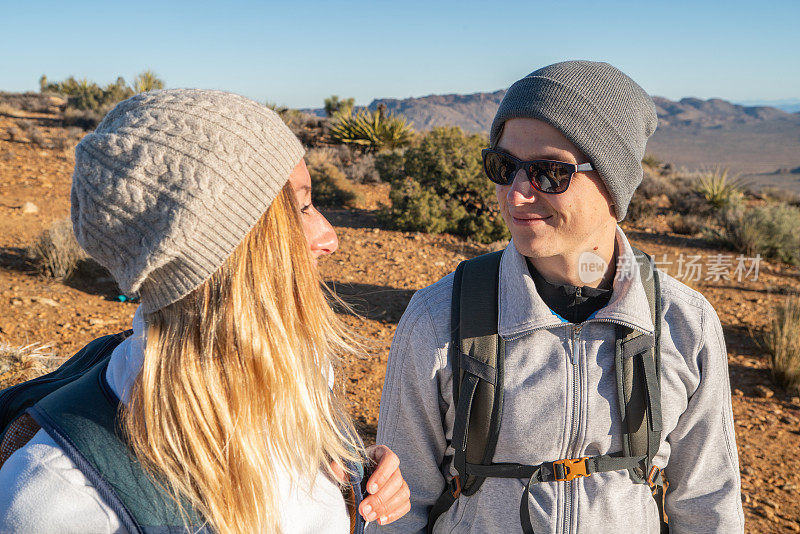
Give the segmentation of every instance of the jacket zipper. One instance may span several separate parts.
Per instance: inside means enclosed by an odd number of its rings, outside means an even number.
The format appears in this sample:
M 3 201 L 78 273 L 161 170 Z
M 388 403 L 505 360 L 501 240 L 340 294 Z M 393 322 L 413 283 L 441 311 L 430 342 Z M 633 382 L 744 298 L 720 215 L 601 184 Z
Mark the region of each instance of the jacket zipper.
M 573 446 L 568 448 L 568 456 L 573 457 L 576 455 L 575 450 L 577 447 L 577 430 L 579 421 L 580 387 L 580 369 L 579 365 L 580 351 L 580 336 L 582 324 L 572 326 L 572 382 L 572 416 L 569 440 L 568 442 L 574 442 Z M 562 532 L 571 532 L 571 519 L 573 506 L 572 499 L 572 489 L 573 481 L 564 483 L 565 507 L 564 522 Z

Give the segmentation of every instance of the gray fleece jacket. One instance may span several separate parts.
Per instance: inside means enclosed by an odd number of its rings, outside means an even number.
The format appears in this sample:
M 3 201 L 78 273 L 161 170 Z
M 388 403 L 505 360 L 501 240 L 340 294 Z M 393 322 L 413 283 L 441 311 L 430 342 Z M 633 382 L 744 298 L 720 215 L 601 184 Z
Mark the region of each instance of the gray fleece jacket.
M 610 303 L 578 327 L 563 321 L 547 307 L 537 292 L 523 256 L 511 244 L 504 251 L 500 265 L 499 333 L 506 343 L 504 398 L 501 426 L 494 461 L 530 464 L 622 451 L 621 429 L 614 369 L 615 322 L 650 334 L 654 329 L 638 269 L 615 279 Z M 663 468 L 669 482 L 665 506 L 672 532 L 743 532 L 744 524 L 725 344 L 719 319 L 708 301 L 700 294 L 661 272 L 663 311 L 661 350 L 663 437 L 653 464 Z M 451 467 L 453 450 L 450 444 L 454 420 L 451 368 L 448 363 L 452 274 L 414 295 L 398 326 L 390 353 L 382 397 L 377 439 L 399 455 L 411 492 L 412 512 L 379 532 L 424 532 L 429 510 L 455 472 Z M 599 473 L 567 482 L 540 483 L 531 488 L 530 514 L 536 534 L 648 532 L 659 532 L 658 509 L 647 485 L 632 483 L 626 471 Z M 474 496 L 461 496 L 435 524 L 435 533 L 520 533 L 519 504 L 526 480 L 489 478 Z M 632 250 L 622 230 L 617 228 L 617 251 L 627 265 L 636 265 Z

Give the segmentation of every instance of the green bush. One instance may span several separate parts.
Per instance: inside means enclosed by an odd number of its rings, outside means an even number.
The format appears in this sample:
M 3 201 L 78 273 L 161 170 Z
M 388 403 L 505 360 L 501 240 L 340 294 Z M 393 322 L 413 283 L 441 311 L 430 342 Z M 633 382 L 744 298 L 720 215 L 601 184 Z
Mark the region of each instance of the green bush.
M 67 97 L 67 109 L 86 111 L 92 111 L 104 115 L 118 102 L 128 98 L 135 94 L 164 87 L 164 82 L 149 69 L 137 75 L 134 81 L 134 86 L 130 87 L 122 77 L 118 77 L 115 81 L 103 87 L 85 78 L 78 80 L 72 76 L 60 82 L 49 82 L 46 76 L 40 77 L 40 90 L 44 93 L 56 93 Z
M 407 146 L 414 140 L 414 131 L 411 123 L 407 123 L 405 119 L 389 114 L 385 114 L 382 108 L 374 112 L 363 110 L 356 113 L 336 113 L 333 122 L 330 127 L 330 135 L 333 141 L 357 146 L 366 151 L 378 151 L 386 149 L 390 150 Z
M 716 237 L 736 250 L 749 255 L 760 254 L 765 257 L 778 259 L 793 264 L 800 263 L 800 209 L 781 203 L 772 203 L 761 206 L 747 208 L 740 205 L 735 205 L 724 210 L 720 216 L 721 233 Z
M 763 341 L 769 354 L 771 371 L 774 380 L 780 385 L 788 390 L 800 391 L 800 297 L 790 297 L 782 304 L 775 308 L 771 323 L 771 329 L 764 336 Z
M 337 95 L 332 95 L 332 96 L 324 100 L 324 109 L 327 116 L 332 117 L 337 113 L 350 114 L 355 106 L 355 102 L 354 98 L 341 99 L 341 101 Z
M 335 165 L 336 156 L 332 151 L 324 149 L 315 149 L 308 152 L 306 156 L 306 161 L 311 178 L 313 190 L 313 203 L 321 207 L 342 208 L 342 207 L 355 208 L 363 202 L 363 197 L 355 189 L 342 170 Z
M 379 153 L 375 156 L 374 164 L 381 181 L 390 183 L 403 178 L 404 150 L 393 150 Z
M 164 87 L 164 83 L 153 71 L 148 69 L 136 76 L 133 88 L 136 93 L 141 93 L 154 90 L 163 89 Z
M 437 233 L 448 232 L 486 243 L 509 238 L 510 234 L 499 212 L 494 193 L 494 186 L 484 175 L 479 151 L 487 145 L 486 139 L 478 135 L 466 135 L 459 127 L 435 128 L 424 136 L 418 146 L 407 149 L 402 156 L 402 174 L 394 174 L 391 183 L 390 198 L 393 205 L 382 213 L 382 219 L 401 230 Z

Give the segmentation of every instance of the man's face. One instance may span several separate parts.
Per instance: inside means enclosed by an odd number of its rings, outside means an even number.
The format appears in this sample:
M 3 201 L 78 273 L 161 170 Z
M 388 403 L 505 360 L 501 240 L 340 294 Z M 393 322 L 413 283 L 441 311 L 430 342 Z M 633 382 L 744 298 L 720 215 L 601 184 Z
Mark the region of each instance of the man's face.
M 616 228 L 616 219 L 611 200 L 597 171 L 574 174 L 567 190 L 560 194 L 544 194 L 533 188 L 524 172 L 520 169 L 511 185 L 496 186 L 496 193 L 502 215 L 510 231 L 517 249 L 521 254 L 531 258 L 540 258 L 591 251 L 611 229 Z M 496 149 L 526 161 L 540 159 L 554 160 L 576 164 L 585 163 L 589 161 L 560 131 L 545 122 L 529 118 L 516 118 L 506 121 Z

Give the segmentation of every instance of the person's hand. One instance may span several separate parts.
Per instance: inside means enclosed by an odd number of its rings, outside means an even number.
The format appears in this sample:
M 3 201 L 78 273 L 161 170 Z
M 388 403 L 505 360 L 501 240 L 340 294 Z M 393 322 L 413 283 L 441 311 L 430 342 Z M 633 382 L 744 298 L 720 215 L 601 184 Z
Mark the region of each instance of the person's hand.
M 373 445 L 366 449 L 367 456 L 376 464 L 375 470 L 369 478 L 366 487 L 368 494 L 359 506 L 359 511 L 366 521 L 376 521 L 381 525 L 389 524 L 406 514 L 410 509 L 410 490 L 401 473 L 399 466 L 400 461 L 397 455 L 384 445 Z

